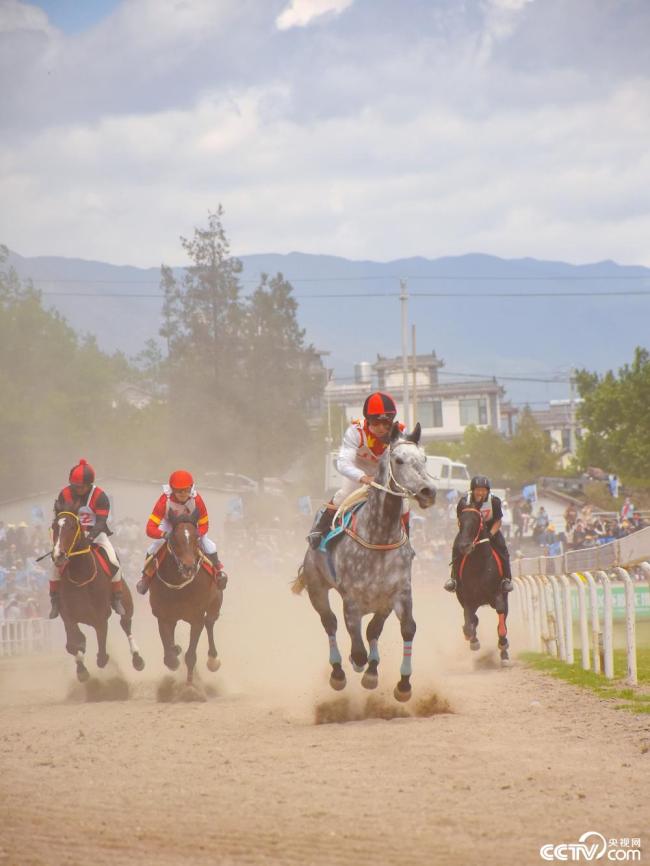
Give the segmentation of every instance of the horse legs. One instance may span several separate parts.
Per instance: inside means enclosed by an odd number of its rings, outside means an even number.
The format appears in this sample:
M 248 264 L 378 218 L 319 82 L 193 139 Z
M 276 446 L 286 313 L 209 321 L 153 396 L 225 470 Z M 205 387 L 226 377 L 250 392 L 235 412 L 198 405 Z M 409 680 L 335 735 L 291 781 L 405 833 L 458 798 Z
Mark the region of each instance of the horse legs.
M 190 638 L 188 648 L 185 654 L 185 661 L 187 669 L 187 685 L 192 684 L 193 678 L 193 674 L 196 663 L 196 650 L 200 636 L 205 626 L 205 617 L 203 614 L 200 619 L 191 623 L 190 630 Z
M 331 687 L 338 691 L 346 687 L 346 676 L 341 664 L 342 658 L 336 641 L 337 619 L 329 604 L 329 588 L 321 586 L 314 587 L 307 584 L 309 597 L 313 607 L 319 613 L 322 624 L 329 638 L 329 659 L 332 669 L 329 682 Z
M 69 622 L 64 619 L 64 624 L 66 632 L 66 648 L 67 652 L 74 656 L 76 661 L 77 678 L 80 682 L 84 682 L 88 680 L 90 675 L 85 665 L 86 638 L 76 622 Z
M 174 635 L 176 622 L 163 621 L 159 619 L 158 622 L 159 631 L 164 651 L 164 664 L 171 670 L 177 670 L 179 666 L 178 649 L 174 641 Z
M 401 631 L 403 642 L 403 657 L 400 672 L 401 678 L 394 690 L 394 697 L 401 702 L 409 701 L 411 694 L 410 677 L 412 673 L 412 665 L 411 660 L 413 639 L 416 631 L 416 625 L 412 613 L 412 599 L 410 591 L 400 594 L 395 605 L 395 612 L 400 622 Z
M 217 652 L 214 639 L 214 625 L 219 617 L 223 596 L 223 592 L 219 590 L 217 598 L 214 602 L 210 603 L 206 612 L 205 623 L 205 627 L 209 645 L 208 652 L 207 666 L 210 671 L 215 672 L 220 668 L 221 664 Z
M 497 597 L 495 606 L 498 616 L 498 624 L 497 628 L 498 638 L 498 646 L 500 654 L 501 667 L 510 667 L 509 647 L 509 643 L 507 635 L 507 627 L 506 623 L 508 612 L 508 594 L 502 593 Z
M 480 648 L 480 643 L 477 637 L 477 628 L 479 621 L 475 610 L 467 606 L 463 606 L 464 618 L 463 632 L 465 639 L 469 641 L 470 649 L 477 652 Z
M 97 662 L 98 668 L 104 668 L 108 662 L 109 657 L 106 651 L 106 647 L 108 624 L 108 619 L 102 621 L 95 626 L 98 646 Z
M 377 687 L 378 681 L 378 664 L 380 660 L 378 649 L 378 640 L 388 615 L 380 612 L 376 612 L 367 626 L 366 635 L 369 645 L 369 649 L 368 666 L 361 681 L 364 688 L 369 689 L 373 689 Z
M 357 605 L 348 601 L 344 600 L 344 617 L 347 629 L 351 638 L 351 652 L 350 659 L 355 671 L 359 673 L 363 671 L 368 661 L 368 654 L 361 633 L 361 615 Z
M 144 669 L 145 664 L 144 660 L 140 654 L 139 648 L 132 635 L 133 602 L 129 588 L 125 581 L 123 581 L 123 605 L 125 609 L 125 613 L 120 618 L 120 625 L 128 640 L 132 658 L 132 663 L 135 670 L 140 671 Z

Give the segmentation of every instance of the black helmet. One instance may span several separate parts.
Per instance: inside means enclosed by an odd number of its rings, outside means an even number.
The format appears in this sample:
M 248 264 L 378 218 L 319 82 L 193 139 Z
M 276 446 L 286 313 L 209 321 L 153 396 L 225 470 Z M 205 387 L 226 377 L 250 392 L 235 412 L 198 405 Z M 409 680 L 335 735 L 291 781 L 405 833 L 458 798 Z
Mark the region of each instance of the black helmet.
M 473 491 L 478 487 L 485 488 L 490 492 L 491 487 L 489 479 L 485 476 L 481 475 L 475 475 L 471 480 L 470 486 L 470 490 Z

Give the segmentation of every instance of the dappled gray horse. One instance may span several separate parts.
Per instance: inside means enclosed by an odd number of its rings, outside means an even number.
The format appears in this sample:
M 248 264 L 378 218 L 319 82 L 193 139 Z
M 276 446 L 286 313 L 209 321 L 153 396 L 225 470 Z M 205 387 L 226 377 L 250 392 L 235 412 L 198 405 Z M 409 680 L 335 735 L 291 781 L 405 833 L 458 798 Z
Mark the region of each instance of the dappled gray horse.
M 351 661 L 356 671 L 360 672 L 367 666 L 361 683 L 368 689 L 376 688 L 378 680 L 378 640 L 386 620 L 393 609 L 400 622 L 403 645 L 401 677 L 393 693 L 398 700 L 405 701 L 411 697 L 411 649 L 416 627 L 412 612 L 411 565 L 414 554 L 402 523 L 402 504 L 405 497 L 414 498 L 423 509 L 434 504 L 436 492 L 426 471 L 425 454 L 419 446 L 420 424 L 405 438 L 394 423 L 390 436 L 390 444 L 381 458 L 373 484 L 369 487 L 367 503 L 359 510 L 354 530 L 349 529 L 335 542 L 331 557 L 333 576 L 325 552 L 309 549 L 293 588 L 296 593 L 306 587 L 311 601 L 329 637 L 331 673 L 330 684 L 336 691 L 345 687 L 346 680 L 336 639 L 337 619 L 330 606 L 329 591 L 334 587 L 342 596 L 345 622 L 351 638 Z M 367 627 L 368 653 L 361 634 L 361 620 L 365 614 L 374 614 Z

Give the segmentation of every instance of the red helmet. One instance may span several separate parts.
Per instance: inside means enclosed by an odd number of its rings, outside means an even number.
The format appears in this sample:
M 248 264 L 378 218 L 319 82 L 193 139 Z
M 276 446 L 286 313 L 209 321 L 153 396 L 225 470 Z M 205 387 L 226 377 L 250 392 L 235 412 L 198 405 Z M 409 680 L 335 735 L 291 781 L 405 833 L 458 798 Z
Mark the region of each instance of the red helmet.
M 192 475 L 187 470 L 176 470 L 169 476 L 169 484 L 170 488 L 179 490 L 192 487 L 194 483 Z
M 91 485 L 95 479 L 95 472 L 93 468 L 83 457 L 70 471 L 69 476 L 69 480 L 71 484 L 80 486 L 85 485 Z
M 391 396 L 383 392 L 378 392 L 373 393 L 367 397 L 363 407 L 363 414 L 366 419 L 371 420 L 393 420 L 397 413 L 396 404 Z

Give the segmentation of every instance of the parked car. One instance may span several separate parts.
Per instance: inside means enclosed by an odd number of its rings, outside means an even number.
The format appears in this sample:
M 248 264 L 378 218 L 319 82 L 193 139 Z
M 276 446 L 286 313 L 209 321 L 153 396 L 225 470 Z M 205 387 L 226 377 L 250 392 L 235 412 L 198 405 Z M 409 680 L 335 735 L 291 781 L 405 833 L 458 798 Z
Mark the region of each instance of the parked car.
M 228 472 L 211 471 L 205 473 L 205 479 L 207 484 L 218 489 L 228 492 L 239 493 L 257 493 L 259 489 L 258 483 L 247 476 L 241 474 Z

